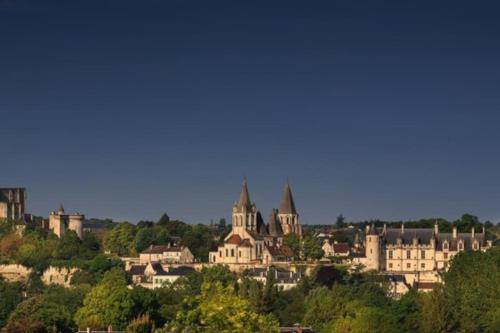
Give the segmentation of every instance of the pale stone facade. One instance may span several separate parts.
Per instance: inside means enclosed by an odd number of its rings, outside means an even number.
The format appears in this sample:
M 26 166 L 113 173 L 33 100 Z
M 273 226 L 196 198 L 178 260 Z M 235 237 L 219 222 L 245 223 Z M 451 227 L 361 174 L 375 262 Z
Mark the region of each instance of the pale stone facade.
M 267 263 L 274 262 L 280 260 L 287 260 L 289 253 L 282 245 L 282 240 L 284 235 L 290 233 L 296 233 L 300 237 L 302 234 L 302 230 L 296 210 L 291 191 L 290 186 L 286 184 L 282 201 L 280 206 L 280 210 L 273 210 L 266 225 L 263 221 L 262 217 L 255 204 L 250 202 L 250 197 L 246 181 L 244 181 L 241 188 L 239 201 L 234 203 L 232 214 L 232 230 L 226 237 L 223 245 L 209 252 L 209 263 L 215 263 L 230 264 Z
M 80 239 L 83 237 L 83 222 L 85 218 L 83 214 L 78 213 L 74 213 L 70 214 L 65 213 L 62 204 L 57 212 L 51 212 L 49 215 L 49 228 L 60 238 L 68 230 L 72 230 L 77 234 Z
M 152 245 L 140 253 L 140 263 L 143 264 L 150 262 L 171 263 L 181 263 L 185 264 L 194 262 L 194 257 L 188 247 L 182 246 L 174 246 Z
M 455 255 L 464 250 L 471 250 L 484 251 L 492 246 L 490 241 L 485 240 L 484 228 L 482 233 L 476 233 L 474 229 L 469 233 L 458 233 L 454 226 L 452 233 L 440 233 L 437 223 L 434 228 L 426 229 L 405 229 L 404 223 L 401 228 L 382 228 L 378 229 L 373 226 L 367 226 L 366 237 L 363 254 L 352 259 L 354 265 L 363 265 L 366 270 L 374 270 L 387 275 L 403 275 L 407 284 L 416 286 L 421 285 L 424 290 L 434 283 L 441 281 L 440 272 L 447 269 L 450 261 Z
M 26 208 L 27 195 L 26 194 L 26 189 L 22 188 L 0 188 L 0 219 L 23 220 Z

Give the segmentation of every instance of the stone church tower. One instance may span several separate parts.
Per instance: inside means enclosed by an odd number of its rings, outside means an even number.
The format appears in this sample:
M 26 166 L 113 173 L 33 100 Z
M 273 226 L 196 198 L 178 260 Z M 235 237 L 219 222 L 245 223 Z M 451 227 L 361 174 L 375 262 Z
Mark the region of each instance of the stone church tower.
M 240 194 L 239 201 L 235 203 L 233 207 L 232 218 L 232 224 L 233 234 L 239 235 L 240 237 L 244 237 L 244 230 L 254 231 L 257 232 L 257 210 L 256 205 L 251 203 L 247 184 L 246 179 L 242 184 Z
M 291 189 L 288 183 L 286 183 L 282 199 L 278 213 L 278 217 L 284 234 L 294 233 L 301 237 L 302 235 L 302 228 L 299 222 L 299 216 L 296 209 L 292 194 Z

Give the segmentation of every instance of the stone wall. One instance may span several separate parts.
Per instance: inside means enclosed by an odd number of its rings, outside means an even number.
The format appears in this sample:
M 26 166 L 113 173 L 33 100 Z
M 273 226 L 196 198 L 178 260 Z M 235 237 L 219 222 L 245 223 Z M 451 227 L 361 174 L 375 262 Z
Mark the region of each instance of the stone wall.
M 32 271 L 32 269 L 26 267 L 21 265 L 13 264 L 2 264 L 4 265 L 0 265 L 0 275 L 7 280 L 13 282 L 19 281 L 22 282 L 27 281 L 28 278 Z
M 45 270 L 41 278 L 44 284 L 48 285 L 52 284 L 61 285 L 68 287 L 70 286 L 71 277 L 80 269 L 76 268 L 67 268 L 53 267 L 51 266 Z

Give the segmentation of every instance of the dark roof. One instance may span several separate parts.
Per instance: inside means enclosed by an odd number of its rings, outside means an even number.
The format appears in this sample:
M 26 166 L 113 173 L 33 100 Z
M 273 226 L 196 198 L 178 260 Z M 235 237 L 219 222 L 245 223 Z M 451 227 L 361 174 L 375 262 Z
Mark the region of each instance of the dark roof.
M 168 269 L 168 271 L 164 271 L 163 275 L 162 273 L 161 275 L 181 276 L 183 276 L 188 275 L 196 271 L 195 270 L 195 269 L 191 267 L 187 266 L 178 266 L 180 267 L 176 267 Z
M 151 246 L 141 252 L 141 254 L 160 254 L 164 252 L 168 251 L 169 247 L 165 245 L 151 245 Z
M 302 274 L 291 271 L 285 271 L 279 270 L 273 267 L 267 267 L 265 268 L 252 268 L 247 270 L 246 273 L 249 277 L 263 277 L 267 278 L 268 274 L 273 273 L 277 283 L 298 283 L 301 278 L 302 278 Z
M 282 199 L 279 210 L 279 213 L 284 214 L 297 214 L 292 194 L 291 189 L 288 183 L 286 183 Z
M 256 225 L 259 235 L 263 236 L 267 236 L 268 234 L 268 232 L 265 224 L 263 220 L 262 216 L 260 212 L 257 212 L 256 217 L 257 221 L 257 225 Z
M 240 244 L 242 240 L 240 236 L 235 234 L 234 234 L 228 238 L 225 243 L 238 245 Z
M 292 327 L 280 327 L 280 333 L 300 333 L 298 332 L 307 333 L 314 333 L 313 329 L 310 327 L 305 327 L 296 326 Z
M 146 265 L 132 265 L 129 271 L 131 275 L 143 275 L 146 267 Z
M 266 247 L 270 254 L 274 257 L 286 257 L 290 258 L 293 257 L 293 251 L 287 246 L 275 247 L 277 246 L 266 246 Z
M 387 228 L 385 236 L 384 236 L 386 243 L 391 244 L 397 244 L 397 239 L 401 238 L 403 244 L 411 244 L 416 237 L 420 244 L 421 243 L 425 244 L 429 244 L 434 235 L 434 228 L 421 229 L 423 228 L 405 228 L 403 233 L 401 228 Z
M 168 247 L 164 252 L 181 252 L 183 248 L 184 247 L 178 246 L 170 246 L 172 247 Z
M 348 244 L 346 243 L 335 243 L 337 244 L 333 244 L 333 249 L 335 253 L 345 253 L 350 251 L 350 248 Z
M 262 235 L 261 235 L 257 232 L 250 230 L 246 230 L 248 233 L 249 234 L 256 240 L 262 240 L 264 239 Z
M 269 235 L 274 236 L 279 236 L 283 235 L 283 231 L 280 223 L 277 216 L 278 211 L 274 208 L 273 210 L 269 217 L 267 226 Z
M 249 240 L 247 239 L 243 239 L 239 244 L 240 247 L 252 247 L 252 246 Z
M 239 200 L 236 205 L 237 208 L 239 212 L 246 211 L 251 211 L 252 207 L 252 204 L 251 204 L 249 192 L 246 180 L 244 180 L 241 187 L 240 193 Z

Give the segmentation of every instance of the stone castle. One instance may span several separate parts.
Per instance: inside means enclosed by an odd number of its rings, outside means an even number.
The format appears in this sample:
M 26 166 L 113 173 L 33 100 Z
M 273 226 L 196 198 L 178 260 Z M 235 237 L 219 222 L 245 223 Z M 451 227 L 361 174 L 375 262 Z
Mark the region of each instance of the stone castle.
M 24 219 L 24 213 L 25 215 L 27 196 L 25 188 L 0 188 L 0 219 L 9 219 L 18 221 Z
M 262 217 L 255 204 L 251 202 L 247 183 L 245 180 L 241 187 L 239 200 L 234 204 L 232 214 L 232 230 L 226 237 L 223 244 L 209 253 L 209 261 L 212 263 L 224 263 L 228 264 L 237 263 L 270 263 L 274 261 L 281 261 L 286 260 L 291 257 L 291 253 L 290 249 L 282 245 L 283 236 L 292 233 L 297 234 L 300 238 L 302 234 L 302 230 L 289 183 L 286 184 L 279 210 L 273 209 L 269 217 L 267 225 L 263 221 Z
M 65 212 L 64 208 L 62 204 L 57 212 L 51 212 L 49 215 L 49 228 L 59 237 L 65 234 L 66 230 L 72 230 L 77 234 L 80 239 L 83 237 L 83 223 L 85 219 L 85 215 L 78 213 L 73 213 L 69 214 Z

